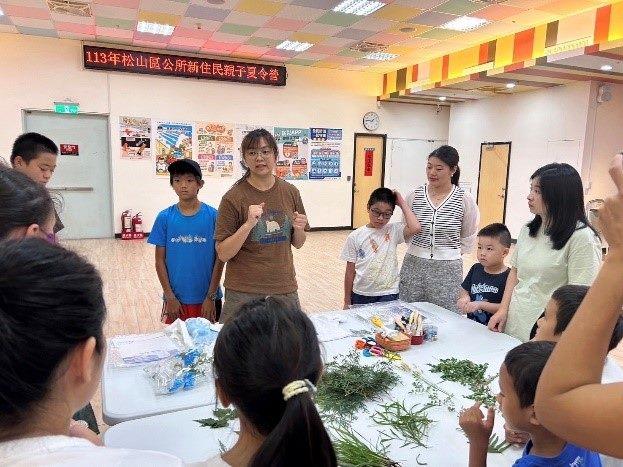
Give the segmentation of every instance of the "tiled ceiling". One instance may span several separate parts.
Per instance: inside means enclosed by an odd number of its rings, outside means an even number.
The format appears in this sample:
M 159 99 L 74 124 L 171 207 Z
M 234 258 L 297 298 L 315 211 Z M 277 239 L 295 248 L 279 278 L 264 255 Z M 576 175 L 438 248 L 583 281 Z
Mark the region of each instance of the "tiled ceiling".
M 603 0 L 509 0 L 501 3 L 471 0 L 386 0 L 386 5 L 367 17 L 332 12 L 340 0 L 86 0 L 90 7 L 91 16 L 77 16 L 51 12 L 46 0 L 0 0 L 0 7 L 4 13 L 0 18 L 0 32 L 130 45 L 138 47 L 190 52 L 323 67 L 380 72 L 397 69 L 419 61 L 426 60 L 498 37 L 609 3 Z M 383 62 L 365 59 L 365 53 L 351 50 L 353 45 L 362 40 L 387 45 L 386 52 L 398 54 L 398 58 Z M 462 14 L 490 20 L 488 25 L 471 32 L 451 31 L 438 27 Z M 137 21 L 146 21 L 172 24 L 176 27 L 171 37 L 136 32 Z M 285 39 L 315 44 L 303 53 L 278 50 L 274 47 Z

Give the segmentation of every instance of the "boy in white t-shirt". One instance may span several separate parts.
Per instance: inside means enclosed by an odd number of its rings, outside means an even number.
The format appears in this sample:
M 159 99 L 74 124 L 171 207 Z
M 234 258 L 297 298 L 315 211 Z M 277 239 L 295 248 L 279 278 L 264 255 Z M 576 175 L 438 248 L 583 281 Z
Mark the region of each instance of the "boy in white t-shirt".
M 357 305 L 396 300 L 398 299 L 399 272 L 396 251 L 397 245 L 404 242 L 422 229 L 417 218 L 400 194 L 387 188 L 378 188 L 372 192 L 367 207 L 370 222 L 349 234 L 340 257 L 347 262 L 344 285 L 344 309 L 348 309 L 352 305 Z M 397 204 L 404 214 L 405 223 L 389 223 Z

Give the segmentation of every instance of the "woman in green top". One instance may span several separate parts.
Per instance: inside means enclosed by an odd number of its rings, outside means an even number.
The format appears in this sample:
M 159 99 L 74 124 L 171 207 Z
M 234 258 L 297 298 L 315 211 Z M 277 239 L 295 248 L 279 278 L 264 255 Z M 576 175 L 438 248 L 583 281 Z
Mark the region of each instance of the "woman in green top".
M 577 171 L 568 164 L 553 163 L 543 166 L 532 175 L 528 203 L 531 212 L 535 215 L 534 219 L 521 229 L 511 263 L 511 269 L 499 311 L 492 316 L 488 325 L 490 330 L 507 333 L 523 341 L 529 340 L 531 332 L 551 295 L 558 287 L 569 284 L 590 285 L 596 276 L 601 263 L 601 243 L 595 231 L 588 222 L 585 213 L 582 181 Z

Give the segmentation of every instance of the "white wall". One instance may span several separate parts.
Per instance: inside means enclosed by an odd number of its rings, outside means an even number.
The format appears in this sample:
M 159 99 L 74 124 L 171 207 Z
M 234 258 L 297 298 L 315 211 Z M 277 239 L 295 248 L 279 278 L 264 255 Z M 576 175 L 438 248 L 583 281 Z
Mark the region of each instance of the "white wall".
M 622 129 L 623 119 L 623 85 L 609 85 L 612 95 L 612 100 L 608 102 L 597 103 L 596 96 L 600 83 L 595 82 L 592 86 L 588 119 L 587 142 L 587 149 L 584 164 L 586 168 L 587 186 L 586 200 L 602 198 L 614 193 L 615 187 L 608 174 L 608 170 L 611 158 L 614 154 L 623 151 L 623 133 Z
M 461 177 L 473 184 L 473 194 L 477 193 L 480 147 L 483 142 L 512 142 L 507 198 L 506 222 L 514 239 L 523 224 L 531 218 L 526 199 L 529 189 L 529 178 L 537 168 L 552 161 L 548 155 L 548 143 L 566 140 L 577 141 L 580 155 L 584 154 L 588 111 L 592 84 L 588 82 L 511 95 L 497 96 L 489 99 L 453 105 L 450 112 L 449 133 L 449 143 L 458 149 L 461 159 Z M 576 162 L 570 156 L 568 161 L 560 158 L 558 162 Z
M 39 38 L 6 34 L 0 36 L 0 61 L 12 67 L 4 67 L 0 79 L 0 86 L 4 91 L 0 106 L 4 124 L 0 128 L 0 152 L 8 155 L 12 141 L 22 130 L 22 109 L 51 109 L 53 102 L 67 98 L 80 103 L 80 111 L 110 114 L 110 129 L 115 230 L 120 231 L 120 213 L 129 208 L 143 212 L 145 219 L 145 229 L 149 229 L 158 211 L 176 200 L 166 178 L 156 178 L 152 161 L 129 161 L 120 159 L 120 149 L 117 144 L 119 116 L 126 115 L 178 121 L 215 121 L 300 127 L 317 126 L 343 128 L 345 137 L 342 164 L 342 179 L 335 181 L 307 181 L 293 182 L 299 187 L 313 227 L 350 226 L 351 202 L 351 183 L 346 177 L 352 174 L 353 134 L 365 131 L 360 122 L 365 111 L 374 110 L 380 114 L 381 125 L 377 133 L 387 133 L 388 137 L 446 139 L 448 135 L 448 109 L 437 113 L 435 106 L 389 103 L 383 103 L 378 109 L 376 100 L 382 76 L 374 74 L 304 67 L 288 66 L 288 84 L 283 89 L 231 83 L 89 71 L 82 69 L 80 43 L 75 41 Z M 221 196 L 231 186 L 231 181 L 207 181 L 199 198 L 217 207 Z

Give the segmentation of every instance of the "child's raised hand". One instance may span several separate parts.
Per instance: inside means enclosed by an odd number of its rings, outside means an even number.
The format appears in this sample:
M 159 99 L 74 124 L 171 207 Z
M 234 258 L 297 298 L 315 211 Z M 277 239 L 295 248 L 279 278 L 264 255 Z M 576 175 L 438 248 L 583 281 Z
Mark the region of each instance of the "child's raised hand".
M 495 416 L 495 410 L 492 406 L 487 409 L 487 416 L 485 419 L 480 408 L 481 404 L 477 402 L 471 407 L 461 411 L 459 417 L 459 425 L 464 432 L 471 443 L 476 443 L 487 446 L 493 429 Z
M 616 252 L 623 253 L 623 158 L 623 154 L 619 153 L 612 159 L 609 171 L 611 177 L 617 189 L 617 193 L 605 199 L 604 205 L 599 211 L 599 219 L 603 234 L 609 246 L 609 254 Z
M 400 207 L 404 206 L 406 203 L 406 202 L 403 196 L 396 190 L 394 190 L 394 193 L 396 197 L 396 205 L 398 205 Z

